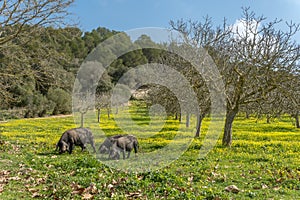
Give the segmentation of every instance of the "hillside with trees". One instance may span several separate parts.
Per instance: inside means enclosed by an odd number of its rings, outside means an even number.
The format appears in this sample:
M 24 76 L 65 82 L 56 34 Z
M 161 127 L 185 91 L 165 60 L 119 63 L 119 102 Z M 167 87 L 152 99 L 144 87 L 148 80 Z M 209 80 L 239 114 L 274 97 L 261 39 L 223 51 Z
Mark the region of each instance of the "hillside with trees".
M 34 7 L 34 1 L 21 1 L 23 10 L 14 9 L 20 4 L 4 1 L 0 10 L 3 17 L 0 22 L 0 119 L 40 117 L 48 115 L 66 114 L 71 113 L 71 95 L 77 71 L 83 62 L 96 61 L 91 57 L 115 57 L 117 50 L 104 51 L 100 50 L 94 51 L 98 44 L 120 32 L 101 27 L 97 28 L 89 32 L 84 32 L 74 25 L 64 25 L 63 17 L 69 14 L 65 10 L 73 1 L 54 1 L 39 0 Z M 277 20 L 267 21 L 265 17 L 256 15 L 247 8 L 243 10 L 243 24 L 246 29 L 242 32 L 225 22 L 219 26 L 213 25 L 210 18 L 206 18 L 202 21 L 170 21 L 171 28 L 179 32 L 185 36 L 185 45 L 189 45 L 197 51 L 200 47 L 207 51 L 217 66 L 225 86 L 225 91 L 220 91 L 226 96 L 226 117 L 223 140 L 224 145 L 230 146 L 232 141 L 232 124 L 237 114 L 243 112 L 247 115 L 266 116 L 269 123 L 272 118 L 287 114 L 294 119 L 296 127 L 300 128 L 299 121 L 299 79 L 299 69 L 300 45 L 292 38 L 300 29 L 299 25 L 292 23 L 287 23 L 287 30 L 283 31 L 276 28 L 281 21 Z M 191 114 L 197 115 L 197 132 L 195 136 L 199 136 L 203 118 L 209 115 L 211 102 L 207 80 L 196 73 L 192 65 L 177 55 L 161 50 L 160 46 L 169 44 L 156 44 L 148 35 L 141 35 L 137 40 L 133 41 L 126 34 L 122 34 L 122 48 L 126 48 L 146 44 L 150 44 L 155 48 L 141 49 L 129 52 L 116 58 L 108 67 L 97 86 L 96 109 L 109 109 L 110 91 L 119 80 L 128 70 L 147 63 L 160 63 L 171 67 L 185 76 L 197 95 L 200 111 L 196 114 L 193 110 L 186 113 L 180 113 L 180 105 L 175 97 L 167 88 L 156 85 L 147 85 L 148 95 L 144 100 L 150 105 L 158 103 L 165 106 L 168 114 L 180 120 L 185 115 L 188 122 Z M 136 83 L 133 78 L 126 84 L 135 85 Z M 35 9 L 36 14 L 33 20 L 30 16 Z M 181 44 L 175 44 L 179 49 Z M 51 12 L 56 8 L 56 13 Z

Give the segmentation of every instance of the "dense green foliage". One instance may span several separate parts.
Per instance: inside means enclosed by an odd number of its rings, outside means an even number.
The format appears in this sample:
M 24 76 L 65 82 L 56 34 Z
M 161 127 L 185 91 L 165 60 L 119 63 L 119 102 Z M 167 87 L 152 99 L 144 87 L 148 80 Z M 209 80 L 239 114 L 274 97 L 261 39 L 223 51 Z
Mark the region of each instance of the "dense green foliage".
M 60 155 L 54 151 L 55 145 L 64 130 L 75 127 L 72 117 L 12 120 L 5 123 L 0 123 L 1 138 L 0 143 L 0 199 L 87 199 L 91 198 L 98 199 L 157 199 L 161 198 L 176 199 L 298 199 L 300 187 L 299 183 L 300 175 L 299 163 L 300 139 L 300 132 L 291 124 L 289 119 L 285 117 L 270 124 L 252 119 L 237 118 L 233 126 L 234 140 L 231 148 L 223 148 L 220 140 L 215 148 L 203 159 L 198 159 L 199 151 L 202 145 L 202 140 L 211 121 L 206 117 L 203 121 L 201 137 L 194 140 L 186 152 L 170 165 L 159 170 L 141 173 L 126 172 L 110 168 L 100 162 L 92 155 L 86 152 L 80 152 L 80 148 L 76 147 L 73 155 L 66 154 Z M 139 139 L 140 145 L 140 153 L 154 151 L 166 145 L 172 135 L 176 134 L 178 121 L 168 118 L 166 125 L 161 133 L 156 133 L 153 137 L 145 138 L 140 133 L 133 130 L 132 134 L 136 135 Z M 144 107 L 129 107 L 130 116 L 138 125 L 148 124 L 150 119 Z M 114 117 L 108 119 L 103 112 L 102 120 L 100 126 L 107 136 L 121 133 L 119 127 L 115 124 Z M 238 193 L 227 192 L 224 188 L 230 185 L 236 185 L 239 189 Z M 130 160 L 137 163 L 139 159 L 132 156 Z M 97 138 L 97 147 L 104 138 Z M 125 111 L 126 107 L 119 110 L 119 116 Z M 191 119 L 194 124 L 196 119 Z
M 57 114 L 71 113 L 71 95 L 76 74 L 81 64 L 97 45 L 106 39 L 118 33 L 101 27 L 91 31 L 83 33 L 79 28 L 63 28 L 41 27 L 39 32 L 34 34 L 30 32 L 31 27 L 27 26 L 23 31 L 24 35 L 28 34 L 24 42 L 24 37 L 20 38 L 16 38 L 5 45 L 0 46 L 1 51 L 0 56 L 0 110 L 4 110 L 4 114 L 0 114 L 0 119 L 13 117 L 24 118 Z M 109 91 L 112 87 L 127 70 L 140 64 L 144 64 L 148 62 L 148 56 L 151 61 L 157 54 L 155 48 L 154 50 L 139 50 L 127 53 L 114 61 L 108 68 L 99 82 L 97 89 L 97 93 L 103 93 Z M 140 38 L 133 43 L 128 36 L 124 40 L 124 48 L 134 45 L 144 44 L 149 42 L 153 43 L 149 37 L 144 36 Z M 115 52 L 99 52 L 99 56 L 110 57 L 115 56 Z

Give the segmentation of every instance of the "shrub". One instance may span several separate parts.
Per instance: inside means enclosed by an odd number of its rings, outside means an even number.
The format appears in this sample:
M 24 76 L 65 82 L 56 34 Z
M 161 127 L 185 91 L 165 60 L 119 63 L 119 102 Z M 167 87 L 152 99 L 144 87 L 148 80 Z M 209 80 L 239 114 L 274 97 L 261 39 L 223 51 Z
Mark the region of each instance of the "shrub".
M 52 113 L 52 114 L 56 115 L 57 114 L 66 114 L 71 112 L 71 95 L 67 92 L 60 88 L 50 88 L 47 95 L 48 99 L 54 103 L 54 107 Z
M 43 95 L 39 93 L 36 93 L 30 96 L 27 96 L 28 102 L 25 113 L 24 117 L 26 118 L 37 117 L 42 117 L 46 115 L 53 107 L 53 104 Z

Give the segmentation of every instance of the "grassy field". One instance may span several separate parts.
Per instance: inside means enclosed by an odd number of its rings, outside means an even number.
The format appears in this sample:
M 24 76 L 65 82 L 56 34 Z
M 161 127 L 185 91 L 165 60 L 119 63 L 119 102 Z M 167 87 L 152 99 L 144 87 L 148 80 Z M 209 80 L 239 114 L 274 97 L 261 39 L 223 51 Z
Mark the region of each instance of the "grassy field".
M 94 155 L 84 152 L 80 152 L 80 148 L 76 147 L 72 155 L 65 154 L 59 155 L 55 150 L 55 145 L 64 131 L 75 126 L 73 118 L 69 117 L 12 120 L 4 123 L 0 123 L 0 199 L 155 199 L 165 198 L 170 199 L 278 199 L 300 199 L 300 130 L 294 127 L 287 117 L 268 124 L 263 120 L 237 118 L 233 126 L 233 144 L 231 148 L 225 148 L 221 146 L 219 141 L 206 157 L 199 159 L 199 152 L 203 140 L 203 136 L 198 139 L 194 139 L 188 149 L 175 161 L 162 168 L 140 173 L 108 167 L 105 161 L 99 162 Z M 163 119 L 157 118 L 153 119 L 153 126 L 148 126 L 150 119 L 145 109 L 132 106 L 130 110 L 130 116 L 141 128 L 153 128 L 151 137 L 146 137 L 141 130 L 136 130 L 128 124 L 128 130 L 139 138 L 140 148 L 139 155 L 155 152 L 171 142 L 182 125 L 170 118 L 163 125 L 159 122 Z M 103 113 L 100 126 L 106 135 L 112 135 L 127 132 L 118 127 L 113 118 L 108 119 Z M 205 119 L 203 123 L 202 132 L 204 136 L 210 123 L 209 119 Z M 116 117 L 121 116 L 125 127 L 127 118 L 123 116 L 124 107 Z M 225 188 L 231 185 L 237 186 L 238 190 L 226 191 Z M 129 162 L 137 163 L 142 161 L 132 155 Z M 97 143 L 101 142 L 105 137 L 96 137 Z M 121 165 L 122 161 L 107 161 L 116 163 Z M 193 131 L 193 127 L 187 130 Z M 161 126 L 161 131 L 157 132 Z

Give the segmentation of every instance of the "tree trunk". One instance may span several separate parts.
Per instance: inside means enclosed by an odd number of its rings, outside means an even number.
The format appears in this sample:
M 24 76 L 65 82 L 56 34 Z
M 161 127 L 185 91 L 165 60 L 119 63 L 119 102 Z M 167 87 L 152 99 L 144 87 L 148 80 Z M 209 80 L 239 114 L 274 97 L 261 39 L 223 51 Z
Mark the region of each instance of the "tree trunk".
M 97 115 L 98 114 L 97 120 L 98 118 L 98 123 L 100 123 L 101 110 L 100 109 L 96 110 L 98 111 Z
M 108 107 L 107 112 L 108 118 L 110 118 L 110 109 Z
M 246 119 L 249 119 L 250 117 L 250 115 L 248 111 L 246 111 L 245 116 Z
M 296 124 L 296 128 L 300 128 L 299 116 L 299 112 L 296 112 L 294 118 L 295 116 Z
M 175 116 L 175 120 L 178 120 L 178 113 L 176 111 Z
M 205 114 L 198 114 L 197 117 L 196 132 L 195 137 L 199 137 L 200 135 L 202 122 L 205 116 Z
M 271 115 L 269 114 L 266 115 L 267 121 L 267 123 L 270 124 Z
M 179 121 L 181 124 L 182 119 L 182 115 L 180 111 L 179 116 Z
M 117 105 L 115 114 L 118 114 L 119 110 L 118 106 Z
M 80 127 L 82 128 L 84 124 L 84 112 L 81 112 L 81 123 Z
M 226 116 L 224 131 L 224 133 L 222 143 L 225 146 L 231 146 L 232 142 L 232 125 L 235 117 L 238 111 L 238 109 L 235 109 L 227 111 Z
M 190 115 L 191 114 L 187 113 L 186 118 L 186 127 L 187 129 L 190 125 Z

